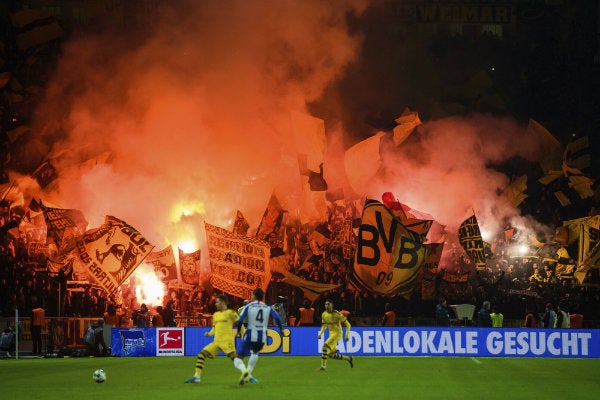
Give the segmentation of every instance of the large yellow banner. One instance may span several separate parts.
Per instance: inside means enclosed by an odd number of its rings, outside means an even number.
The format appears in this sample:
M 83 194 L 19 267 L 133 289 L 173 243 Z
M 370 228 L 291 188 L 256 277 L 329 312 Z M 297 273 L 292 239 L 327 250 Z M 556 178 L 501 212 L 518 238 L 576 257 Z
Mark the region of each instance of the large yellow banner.
M 153 246 L 136 229 L 120 219 L 106 215 L 105 224 L 98 228 L 88 231 L 77 242 L 77 251 L 79 258 L 92 279 L 98 284 L 109 294 L 114 293 L 118 288 L 131 274 L 143 260 L 152 250 Z
M 427 249 L 423 244 L 420 235 L 406 228 L 399 217 L 395 216 L 392 211 L 376 200 L 367 199 L 363 211 L 362 219 L 358 234 L 357 245 L 353 268 L 350 275 L 350 280 L 353 285 L 361 289 L 385 296 L 391 296 L 396 295 L 409 296 L 415 287 L 420 269 L 427 255 Z

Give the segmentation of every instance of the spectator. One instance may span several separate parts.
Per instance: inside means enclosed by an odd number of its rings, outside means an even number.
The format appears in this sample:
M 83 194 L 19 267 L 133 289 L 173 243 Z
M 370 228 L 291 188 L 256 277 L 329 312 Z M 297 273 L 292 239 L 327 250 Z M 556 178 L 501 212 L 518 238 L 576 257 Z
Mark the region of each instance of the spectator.
M 155 327 L 163 327 L 164 325 L 163 317 L 162 316 L 163 310 L 162 306 L 158 306 L 156 309 L 156 314 L 152 316 L 152 326 Z
M 560 303 L 557 307 L 557 316 L 555 322 L 555 328 L 569 328 L 570 326 L 570 317 L 566 305 Z
M 108 304 L 106 312 L 104 314 L 104 318 L 105 324 L 116 327 L 119 327 L 119 316 L 117 315 L 116 308 L 114 304 Z
M 573 328 L 579 329 L 583 328 L 583 315 L 576 311 L 575 313 L 571 314 L 570 315 L 570 327 Z
M 169 300 L 166 305 L 164 309 L 162 311 L 162 316 L 164 325 L 168 327 L 176 327 L 175 312 L 173 308 L 174 301 L 173 300 Z
M 272 307 L 277 313 L 281 319 L 283 326 L 287 326 L 288 322 L 286 314 L 287 302 L 287 298 L 284 296 L 278 296 L 278 300 L 279 302 L 272 305 Z
M 495 305 L 492 309 L 492 313 L 490 315 L 492 322 L 492 327 L 502 327 L 503 325 L 503 321 L 504 317 L 503 314 L 498 311 L 496 306 Z
M 442 297 L 436 306 L 435 312 L 436 320 L 436 326 L 450 326 L 450 316 L 449 311 L 447 305 L 447 300 Z
M 395 322 L 396 316 L 392 306 L 391 303 L 386 303 L 385 306 L 385 311 L 382 322 L 382 326 L 395 326 Z
M 97 321 L 91 324 L 86 332 L 84 337 L 84 341 L 86 345 L 86 356 L 110 356 L 111 349 L 106 345 L 104 338 L 103 330 L 104 324 L 104 319 L 98 319 Z
M 315 326 L 314 319 L 315 309 L 311 305 L 310 300 L 304 298 L 303 306 L 299 310 L 299 318 L 297 326 Z
M 492 319 L 490 315 L 490 307 L 491 305 L 489 301 L 484 301 L 482 306 L 478 314 L 478 326 L 483 327 L 491 327 L 493 326 L 492 321 Z
M 14 332 L 9 325 L 7 326 L 0 336 L 0 350 L 7 352 L 7 355 L 10 356 L 10 353 L 16 351 L 16 336 Z
M 536 328 L 538 327 L 537 318 L 535 314 L 528 308 L 526 310 L 526 314 L 525 318 L 524 325 L 527 328 Z
M 37 305 L 32 311 L 31 324 L 31 334 L 33 345 L 33 354 L 41 355 L 42 351 L 42 328 L 45 321 L 45 310 Z
M 151 323 L 151 318 L 150 313 L 145 303 L 143 303 L 138 310 L 135 311 L 132 316 L 134 326 L 143 328 L 144 327 L 150 327 Z
M 349 317 L 351 313 L 350 311 L 343 309 L 342 308 L 339 312 L 347 319 L 349 319 Z
M 556 320 L 556 314 L 552 307 L 552 303 L 548 302 L 545 307 L 545 311 L 542 317 L 542 326 L 545 328 L 554 328 Z

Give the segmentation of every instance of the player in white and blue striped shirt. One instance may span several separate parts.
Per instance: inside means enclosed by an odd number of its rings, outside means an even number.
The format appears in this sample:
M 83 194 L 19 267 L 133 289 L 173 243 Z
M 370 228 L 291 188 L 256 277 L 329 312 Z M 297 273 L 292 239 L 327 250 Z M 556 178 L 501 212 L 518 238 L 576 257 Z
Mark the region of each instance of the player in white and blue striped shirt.
M 264 293 L 262 289 L 256 288 L 251 295 L 252 301 L 246 305 L 243 309 L 237 324 L 237 330 L 239 334 L 243 324 L 246 323 L 246 330 L 242 339 L 238 344 L 236 351 L 237 357 L 243 360 L 243 358 L 249 356 L 247 371 L 242 374 L 239 382 L 241 386 L 246 382 L 255 383 L 259 382 L 252 376 L 252 372 L 258 360 L 258 354 L 265 344 L 267 340 L 267 334 L 269 318 L 273 318 L 282 333 L 282 325 L 280 316 L 275 312 L 273 308 L 263 302 Z

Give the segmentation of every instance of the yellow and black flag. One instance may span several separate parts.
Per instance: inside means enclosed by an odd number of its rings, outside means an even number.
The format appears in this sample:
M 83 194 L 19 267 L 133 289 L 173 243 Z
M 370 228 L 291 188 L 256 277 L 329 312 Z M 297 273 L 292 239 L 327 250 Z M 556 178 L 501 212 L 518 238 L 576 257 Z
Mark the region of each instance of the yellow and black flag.
M 569 181 L 568 185 L 576 191 L 583 200 L 594 196 L 593 184 L 595 180 L 590 177 L 591 167 L 591 156 L 590 145 L 588 136 L 583 136 L 568 143 L 565 149 L 563 156 L 562 170 L 565 177 Z
M 103 226 L 86 231 L 84 235 L 77 240 L 77 253 L 80 260 L 92 279 L 110 295 L 116 292 L 118 288 L 134 271 L 154 247 L 137 230 L 127 223 L 115 217 L 107 215 Z
M 282 253 L 284 236 L 284 229 L 282 229 L 284 216 L 287 211 L 283 209 L 274 193 L 273 193 L 268 203 L 258 228 L 255 237 L 260 240 L 267 241 L 272 249 L 280 249 Z
M 484 269 L 486 265 L 485 259 L 486 255 L 485 245 L 483 241 L 476 217 L 473 215 L 466 219 L 460 226 L 458 232 L 458 236 L 460 243 L 478 270 Z
M 437 278 L 440 273 L 439 269 L 439 265 L 443 251 L 444 246 L 444 242 L 442 241 L 437 243 L 429 243 L 424 245 L 428 248 L 428 254 L 421 269 L 421 296 L 422 300 L 434 300 L 438 294 Z
M 40 199 L 39 203 L 33 198 L 29 205 L 31 210 L 39 210 L 43 212 L 45 222 L 47 229 L 47 238 L 51 241 L 53 241 L 61 256 L 67 254 L 75 249 L 77 240 L 84 235 L 88 223 L 85 217 L 81 211 L 74 209 L 65 209 L 45 206 Z
M 367 199 L 364 207 L 357 240 L 357 248 L 354 260 L 354 265 L 350 274 L 350 282 L 359 289 L 385 296 L 401 295 L 405 297 L 410 296 L 418 281 L 419 272 L 427 254 L 427 248 L 423 245 L 422 236 L 406 228 L 399 217 L 383 204 L 375 200 Z
M 167 282 L 178 279 L 177 268 L 173 250 L 171 244 L 159 251 L 149 253 L 145 260 L 145 262 L 154 266 L 155 273 L 160 277 L 163 282 Z M 180 256 L 180 263 L 181 261 L 181 254 Z
M 235 220 L 232 232 L 234 233 L 242 236 L 246 236 L 248 232 L 248 230 L 250 226 L 246 219 L 242 213 L 239 209 L 236 213 L 236 215 Z

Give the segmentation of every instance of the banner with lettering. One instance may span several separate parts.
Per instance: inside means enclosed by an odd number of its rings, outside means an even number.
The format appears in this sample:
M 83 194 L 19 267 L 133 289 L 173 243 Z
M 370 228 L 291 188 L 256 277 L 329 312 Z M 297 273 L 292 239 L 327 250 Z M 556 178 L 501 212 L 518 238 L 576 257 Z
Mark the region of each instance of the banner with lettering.
M 439 285 L 439 289 L 441 293 L 449 294 L 450 293 L 454 296 L 465 297 L 469 296 L 472 291 L 472 287 L 469 283 L 470 272 L 463 272 L 459 271 L 451 272 L 443 269 L 441 279 Z
M 477 270 L 484 270 L 486 265 L 485 258 L 485 247 L 478 224 L 476 217 L 473 215 L 467 219 L 459 226 L 458 234 L 459 242 L 466 252 L 476 267 Z
M 131 274 L 143 260 L 152 250 L 153 246 L 137 230 L 124 221 L 108 215 L 105 218 L 105 224 L 98 228 L 87 231 L 77 242 L 77 251 L 79 258 L 92 279 L 110 295 L 115 292 L 118 288 Z
M 350 282 L 359 289 L 385 296 L 401 295 L 406 297 L 410 296 L 416 284 L 420 269 L 427 255 L 427 250 L 423 243 L 420 235 L 407 229 L 396 215 L 379 201 L 367 199 L 363 210 L 362 219 L 358 234 L 354 265 L 350 274 Z
M 348 341 L 340 340 L 336 346 L 342 354 L 357 356 L 489 357 L 518 358 L 600 358 L 600 329 L 565 329 L 555 330 L 547 329 L 452 327 L 447 328 L 435 327 L 352 327 Z M 203 347 L 212 342 L 213 338 L 205 335 L 211 327 L 186 327 L 184 328 L 111 328 L 112 354 L 118 356 L 195 356 Z M 267 332 L 266 344 L 261 351 L 261 356 L 320 356 L 325 338 L 315 340 L 320 327 L 286 327 L 286 335 L 282 336 L 276 328 L 272 327 Z M 222 352 L 218 357 L 226 357 Z
M 190 253 L 186 253 L 180 249 L 178 249 L 179 253 L 179 263 L 183 282 L 187 284 L 195 285 L 199 285 L 201 266 L 201 250 L 199 249 L 194 252 Z
M 27 242 L 27 253 L 29 261 L 34 261 L 40 259 L 45 260 L 45 256 L 47 252 L 48 248 L 47 244 L 44 242 L 33 242 Z
M 205 227 L 211 272 L 211 282 L 213 287 L 233 296 L 249 299 L 252 291 L 259 286 L 265 292 L 271 277 L 270 264 L 269 266 L 270 247 L 268 242 L 258 239 L 239 235 L 214 225 L 205 222 Z
M 176 261 L 174 255 L 173 250 L 171 244 L 162 250 L 156 252 L 152 252 L 146 257 L 145 262 L 154 265 L 155 274 L 156 272 L 163 282 L 167 282 L 178 278 L 177 273 Z

